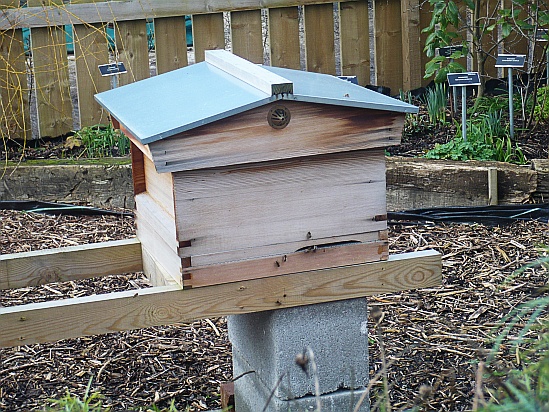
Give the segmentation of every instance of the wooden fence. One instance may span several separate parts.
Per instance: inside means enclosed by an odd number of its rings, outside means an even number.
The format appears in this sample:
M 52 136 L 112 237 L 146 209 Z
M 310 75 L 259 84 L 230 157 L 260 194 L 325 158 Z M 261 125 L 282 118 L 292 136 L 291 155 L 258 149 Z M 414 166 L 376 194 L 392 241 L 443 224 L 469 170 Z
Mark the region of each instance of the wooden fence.
M 19 7 L 19 0 L 0 0 L 0 96 L 3 112 L 0 124 L 3 139 L 28 139 L 32 137 L 60 136 L 76 128 L 107 122 L 106 115 L 94 101 L 93 95 L 111 87 L 109 78 L 100 76 L 97 66 L 115 60 L 124 62 L 129 72 L 120 76 L 119 86 L 151 76 L 151 61 L 155 62 L 156 74 L 186 66 L 190 60 L 203 61 L 205 49 L 223 48 L 230 44 L 234 53 L 257 63 L 269 61 L 271 65 L 332 74 L 355 75 L 361 85 L 372 83 L 389 87 L 395 93 L 421 86 L 425 63 L 429 60 L 422 51 L 426 35 L 420 30 L 428 25 L 431 15 L 427 6 L 420 7 L 420 0 L 358 0 L 335 3 L 318 0 L 85 0 L 28 0 L 26 7 Z M 192 16 L 193 47 L 189 60 L 185 36 L 185 15 Z M 70 26 L 74 40 L 74 56 L 67 57 L 65 30 Z M 154 24 L 154 52 L 148 49 L 147 22 Z M 108 23 L 114 27 L 116 49 L 114 53 L 105 32 Z M 30 45 L 25 49 L 22 28 L 30 28 Z M 75 84 L 71 85 L 69 69 L 76 71 Z M 371 67 L 375 76 L 371 81 Z

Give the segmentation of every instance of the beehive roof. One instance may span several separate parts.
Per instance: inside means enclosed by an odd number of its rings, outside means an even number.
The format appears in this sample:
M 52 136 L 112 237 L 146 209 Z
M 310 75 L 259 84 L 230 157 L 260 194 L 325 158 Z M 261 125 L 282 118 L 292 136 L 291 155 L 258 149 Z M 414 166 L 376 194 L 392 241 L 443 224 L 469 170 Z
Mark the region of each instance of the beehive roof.
M 208 61 L 199 63 L 95 95 L 97 101 L 134 136 L 145 145 L 209 123 L 262 106 L 277 100 L 287 100 L 363 108 L 414 114 L 418 109 L 414 106 L 329 75 L 265 66 L 247 66 L 254 75 L 264 73 L 266 78 L 279 76 L 293 84 L 293 93 L 276 93 L 276 88 L 271 92 L 255 84 L 245 72 L 241 76 L 231 74 Z M 209 51 L 214 56 L 225 56 L 223 51 Z M 244 69 L 249 62 L 234 56 L 229 59 L 237 59 L 244 62 Z

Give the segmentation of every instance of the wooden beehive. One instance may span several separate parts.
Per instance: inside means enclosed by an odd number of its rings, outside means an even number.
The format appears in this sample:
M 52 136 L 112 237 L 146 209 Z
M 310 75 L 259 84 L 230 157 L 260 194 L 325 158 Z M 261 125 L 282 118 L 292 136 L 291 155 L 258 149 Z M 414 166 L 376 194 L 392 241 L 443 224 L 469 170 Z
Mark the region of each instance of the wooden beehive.
M 185 287 L 195 287 L 382 260 L 388 257 L 386 216 L 384 147 L 400 143 L 405 113 L 418 111 L 415 107 L 328 75 L 255 65 L 223 50 L 206 52 L 207 61 L 96 95 L 97 99 L 109 112 L 132 142 L 132 160 L 136 207 L 137 235 L 143 247 L 144 270 L 156 284 L 172 278 Z

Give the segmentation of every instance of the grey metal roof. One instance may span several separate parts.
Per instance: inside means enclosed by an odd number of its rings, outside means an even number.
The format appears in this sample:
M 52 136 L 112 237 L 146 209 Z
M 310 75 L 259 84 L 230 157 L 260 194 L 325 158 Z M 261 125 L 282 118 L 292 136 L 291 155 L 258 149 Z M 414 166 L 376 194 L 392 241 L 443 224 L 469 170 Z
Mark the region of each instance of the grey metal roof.
M 294 82 L 294 94 L 271 96 L 213 66 L 205 62 L 196 64 L 95 95 L 96 100 L 136 137 L 141 143 L 146 144 L 267 104 L 272 101 L 284 99 L 305 102 L 337 105 L 391 111 L 405 113 L 415 113 L 418 109 L 414 106 L 329 75 L 265 66 L 261 67 Z

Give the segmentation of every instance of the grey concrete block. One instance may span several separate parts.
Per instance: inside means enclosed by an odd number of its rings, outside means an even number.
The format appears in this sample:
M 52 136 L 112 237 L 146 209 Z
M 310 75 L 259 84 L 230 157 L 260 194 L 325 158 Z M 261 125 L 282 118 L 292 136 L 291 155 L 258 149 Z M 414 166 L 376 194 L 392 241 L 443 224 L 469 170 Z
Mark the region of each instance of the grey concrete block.
M 362 298 L 335 302 L 229 317 L 229 337 L 233 346 L 233 360 L 234 376 L 252 370 L 256 372 L 246 378 L 252 379 L 268 392 L 276 387 L 274 396 L 281 401 L 304 397 L 315 393 L 314 377 L 309 363 L 306 374 L 295 362 L 296 355 L 308 347 L 313 351 L 317 367 L 321 394 L 328 394 L 343 389 L 353 389 L 367 386 L 369 372 L 368 363 L 367 300 Z M 284 376 L 282 384 L 277 386 L 277 381 L 280 376 Z
M 316 411 L 317 401 L 315 396 L 310 395 L 294 399 L 281 399 L 275 396 L 270 397 L 272 389 L 265 388 L 260 382 L 259 384 L 252 373 L 243 377 L 235 382 L 235 403 L 237 412 L 272 412 L 311 412 Z M 345 389 L 321 395 L 320 398 L 322 412 L 352 412 L 362 396 L 365 395 L 359 409 L 360 412 L 369 412 L 369 399 L 365 387 L 352 390 Z

